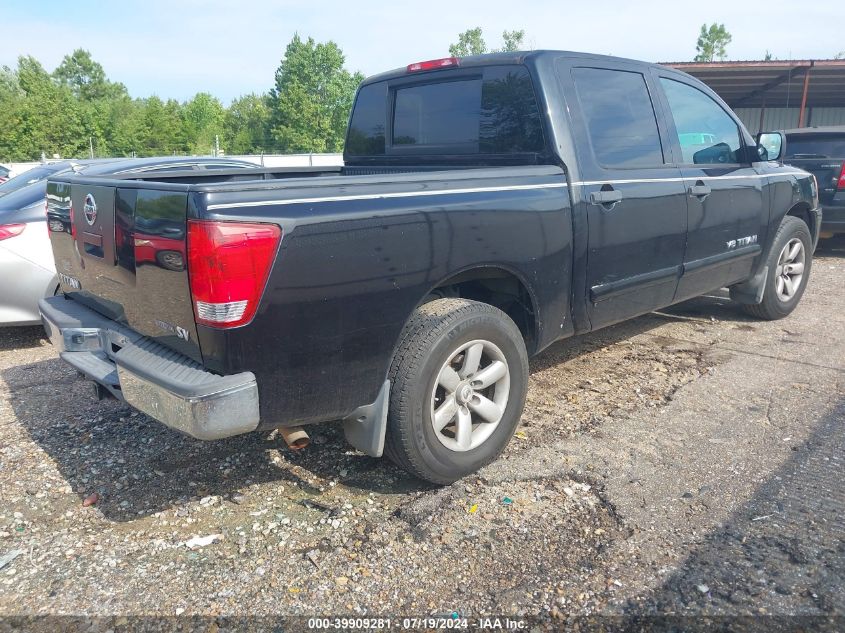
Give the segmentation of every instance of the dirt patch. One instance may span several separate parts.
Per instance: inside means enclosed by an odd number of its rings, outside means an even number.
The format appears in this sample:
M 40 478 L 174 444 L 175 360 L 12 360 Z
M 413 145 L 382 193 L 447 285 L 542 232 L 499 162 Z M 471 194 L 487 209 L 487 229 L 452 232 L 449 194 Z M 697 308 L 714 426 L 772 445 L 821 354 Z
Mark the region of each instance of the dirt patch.
M 842 258 L 817 259 L 804 311 L 779 325 L 750 321 L 721 299 L 704 299 L 555 345 L 532 361 L 528 400 L 521 428 L 501 458 L 477 476 L 442 489 L 422 483 L 389 464 L 349 449 L 337 424 L 311 428 L 313 446 L 294 454 L 271 434 L 255 434 L 207 444 L 186 438 L 117 402 L 95 402 L 88 386 L 60 361 L 35 327 L 0 334 L 0 557 L 15 554 L 0 570 L 0 613 L 216 615 L 440 613 L 536 615 L 543 619 L 600 613 L 670 576 L 672 569 L 703 537 L 699 526 L 717 509 L 737 504 L 724 490 L 758 486 L 756 463 L 745 463 L 733 432 L 739 419 L 758 448 L 768 441 L 782 447 L 831 387 L 805 377 L 806 372 L 834 371 L 842 359 L 842 338 L 831 324 L 842 314 Z M 724 421 L 707 436 L 698 435 L 697 419 L 662 420 L 660 415 L 688 398 L 692 409 L 704 385 L 736 354 L 746 354 L 746 375 L 727 375 L 718 398 L 731 403 L 733 414 L 702 406 L 700 418 Z M 637 507 L 641 472 L 656 465 L 681 475 L 652 485 L 651 506 Z M 747 372 L 772 363 L 784 375 L 797 374 L 774 391 L 747 380 Z M 801 521 L 789 541 L 777 540 L 785 559 L 803 555 Z M 623 516 L 666 515 L 659 521 L 644 520 L 637 535 L 616 517 L 615 506 Z M 610 431 L 645 416 L 638 438 Z M 836 566 L 823 584 L 828 597 L 842 590 Z M 702 559 L 717 569 L 720 541 Z M 684 591 L 699 584 L 717 583 L 684 575 Z M 628 506 L 616 503 L 606 492 L 612 489 L 627 495 Z M 801 573 L 819 573 L 819 562 L 810 556 Z M 657 593 L 656 604 L 674 604 L 671 595 Z M 697 457 L 699 475 L 689 475 L 690 456 Z M 759 597 L 749 594 L 742 607 L 758 605 Z M 731 550 L 738 561 L 743 551 L 740 540 Z

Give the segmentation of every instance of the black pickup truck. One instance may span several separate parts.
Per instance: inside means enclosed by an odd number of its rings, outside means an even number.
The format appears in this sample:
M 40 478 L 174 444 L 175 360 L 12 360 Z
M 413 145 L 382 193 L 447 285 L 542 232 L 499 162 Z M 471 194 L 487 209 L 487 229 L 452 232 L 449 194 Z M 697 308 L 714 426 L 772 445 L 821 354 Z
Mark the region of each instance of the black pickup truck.
M 759 136 L 760 144 L 767 149 L 770 158 L 803 169 L 816 177 L 819 187 L 819 198 L 823 213 L 820 231 L 820 237 L 829 237 L 837 233 L 845 233 L 845 126 L 801 128 L 764 133 Z
M 174 428 L 202 440 L 278 428 L 291 444 L 309 423 L 342 420 L 348 442 L 369 455 L 386 455 L 418 476 L 437 483 L 449 483 L 489 463 L 503 450 L 518 424 L 527 391 L 528 357 L 565 337 L 594 330 L 725 286 L 751 313 L 765 319 L 783 318 L 795 308 L 806 286 L 819 227 L 817 187 L 811 174 L 770 162 L 729 108 L 702 83 L 676 70 L 630 60 L 566 52 L 538 51 L 425 61 L 367 79 L 358 90 L 350 120 L 343 167 L 128 175 L 122 178 L 63 176 L 51 179 L 47 193 L 52 242 L 63 294 L 40 303 L 44 324 L 61 357 L 109 393 Z

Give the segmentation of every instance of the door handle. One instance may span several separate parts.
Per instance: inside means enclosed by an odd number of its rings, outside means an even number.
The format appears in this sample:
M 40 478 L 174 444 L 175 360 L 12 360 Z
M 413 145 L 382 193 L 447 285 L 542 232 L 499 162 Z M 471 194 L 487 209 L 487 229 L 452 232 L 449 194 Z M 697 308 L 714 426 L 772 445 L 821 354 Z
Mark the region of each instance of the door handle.
M 608 206 L 612 206 L 621 201 L 623 197 L 621 192 L 613 189 L 590 193 L 590 202 L 595 205 Z
M 689 187 L 688 192 L 690 196 L 698 197 L 702 199 L 711 193 L 712 189 L 700 181 L 694 185 Z

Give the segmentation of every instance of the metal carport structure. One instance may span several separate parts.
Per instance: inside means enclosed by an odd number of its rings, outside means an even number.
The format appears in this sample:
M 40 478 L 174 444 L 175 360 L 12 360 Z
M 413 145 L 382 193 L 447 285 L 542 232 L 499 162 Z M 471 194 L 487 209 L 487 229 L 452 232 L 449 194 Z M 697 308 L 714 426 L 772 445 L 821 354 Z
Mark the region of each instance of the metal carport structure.
M 722 97 L 737 113 L 752 133 L 762 130 L 823 125 L 845 125 L 845 59 L 818 60 L 718 61 L 714 62 L 675 62 L 663 64 L 692 75 L 701 80 Z

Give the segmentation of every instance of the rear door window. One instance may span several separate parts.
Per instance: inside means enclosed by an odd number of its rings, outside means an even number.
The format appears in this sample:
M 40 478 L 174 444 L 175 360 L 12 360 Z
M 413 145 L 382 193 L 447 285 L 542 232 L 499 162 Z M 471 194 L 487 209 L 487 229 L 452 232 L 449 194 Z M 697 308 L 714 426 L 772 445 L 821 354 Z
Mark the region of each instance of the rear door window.
M 787 135 L 785 158 L 832 158 L 845 159 L 845 135 L 831 135 L 814 134 L 810 135 Z
M 428 154 L 499 154 L 538 153 L 544 150 L 542 122 L 530 76 L 526 68 L 519 66 L 498 66 L 479 69 L 477 75 L 442 74 L 437 80 L 421 75 L 419 83 L 409 83 L 403 80 L 393 87 L 388 81 L 364 86 L 359 92 L 351 120 L 345 153 L 352 156 Z M 392 104 L 392 111 L 388 113 L 388 104 Z
M 644 76 L 640 73 L 617 70 L 589 68 L 575 68 L 572 73 L 596 161 L 602 166 L 608 168 L 633 168 L 659 166 L 665 163 L 655 114 Z

